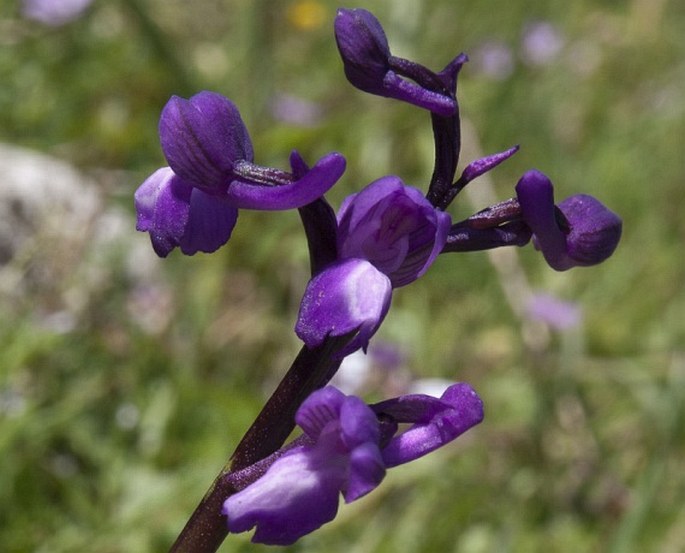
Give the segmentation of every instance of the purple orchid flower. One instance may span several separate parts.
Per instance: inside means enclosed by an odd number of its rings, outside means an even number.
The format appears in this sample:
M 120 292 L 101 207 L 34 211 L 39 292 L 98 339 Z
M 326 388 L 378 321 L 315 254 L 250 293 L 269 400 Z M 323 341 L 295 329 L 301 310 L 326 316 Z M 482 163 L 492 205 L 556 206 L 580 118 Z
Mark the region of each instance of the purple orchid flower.
M 363 9 L 339 9 L 334 24 L 336 41 L 344 66 L 345 75 L 351 84 L 362 91 L 407 102 L 443 116 L 452 116 L 457 110 L 457 103 L 450 85 L 460 67 L 448 65 L 450 76 L 446 81 L 440 76 L 413 62 L 392 56 L 386 36 L 380 23 L 374 15 Z
M 392 289 L 409 284 L 424 274 L 444 247 L 451 222 L 449 214 L 435 209 L 418 190 L 407 186 L 397 176 L 387 176 L 373 182 L 360 192 L 349 196 L 343 203 L 338 214 L 338 261 L 325 268 L 309 282 L 303 298 L 295 331 L 310 349 L 320 345 L 327 335 L 338 336 L 357 330 L 357 335 L 342 353 L 346 355 L 360 348 L 365 349 L 387 313 L 390 305 Z
M 296 151 L 291 156 L 292 173 L 255 165 L 251 140 L 237 109 L 231 101 L 216 93 L 204 91 L 187 100 L 173 96 L 162 111 L 159 128 L 161 145 L 170 167 L 159 169 L 141 185 L 135 195 L 138 230 L 149 232 L 155 253 L 165 258 L 177 245 L 186 256 L 201 251 L 211 253 L 227 242 L 236 223 L 239 209 L 280 210 L 299 208 L 319 198 L 335 184 L 345 170 L 345 160 L 339 153 L 332 153 L 325 156 L 303 174 L 301 170 L 303 162 Z
M 482 401 L 471 387 L 463 383 L 450 386 L 440 399 L 423 395 L 404 396 L 369 406 L 356 396 L 347 396 L 330 386 L 314 392 L 299 408 L 295 420 L 305 433 L 303 443 L 290 449 L 276 459 L 263 476 L 226 500 L 223 506 L 223 514 L 227 516 L 229 532 L 240 533 L 256 527 L 252 542 L 276 545 L 288 545 L 333 519 L 337 513 L 340 493 L 347 504 L 367 494 L 380 484 L 388 468 L 414 460 L 450 442 L 483 419 Z M 412 423 L 411 427 L 401 435 L 394 436 L 398 423 Z
M 515 186 L 523 220 L 532 229 L 535 248 L 541 250 L 548 264 L 555 270 L 562 271 L 578 266 L 592 266 L 605 260 L 616 250 L 622 231 L 622 222 L 620 218 L 592 196 L 582 194 L 569 197 L 555 207 L 554 201 L 553 186 L 549 178 L 539 171 L 531 170 L 524 174 Z

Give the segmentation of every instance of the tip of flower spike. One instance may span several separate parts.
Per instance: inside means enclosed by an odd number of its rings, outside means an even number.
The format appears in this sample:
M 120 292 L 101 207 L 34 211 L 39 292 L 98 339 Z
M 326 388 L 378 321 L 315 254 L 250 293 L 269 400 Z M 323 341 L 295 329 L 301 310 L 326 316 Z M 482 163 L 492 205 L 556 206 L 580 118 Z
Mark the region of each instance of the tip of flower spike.
M 461 57 L 443 71 L 444 79 L 416 63 L 392 56 L 385 33 L 378 19 L 370 11 L 360 9 L 339 9 L 334 24 L 336 41 L 343 63 L 346 77 L 351 84 L 362 91 L 407 102 L 442 116 L 448 117 L 454 115 L 458 108 L 455 98 L 444 90 L 447 81 L 456 85 L 456 76 L 463 60 Z
M 369 11 L 361 9 L 338 9 L 334 24 L 335 38 L 344 66 L 345 73 L 349 81 L 356 87 L 369 92 L 376 93 L 382 88 L 382 81 L 388 69 L 388 60 L 390 53 L 388 42 L 380 22 Z

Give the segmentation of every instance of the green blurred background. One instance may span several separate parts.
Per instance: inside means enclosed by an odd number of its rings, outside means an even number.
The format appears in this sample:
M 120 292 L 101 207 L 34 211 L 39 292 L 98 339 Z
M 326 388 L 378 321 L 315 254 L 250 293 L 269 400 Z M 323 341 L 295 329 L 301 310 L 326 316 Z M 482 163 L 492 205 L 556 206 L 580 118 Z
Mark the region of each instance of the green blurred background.
M 308 273 L 306 246 L 296 213 L 242 212 L 229 246 L 210 256 L 155 258 L 146 236 L 135 232 L 132 196 L 140 181 L 164 162 L 157 136 L 158 114 L 171 93 L 186 97 L 205 88 L 218 91 L 236 101 L 251 132 L 258 163 L 286 168 L 288 151 L 297 147 L 309 162 L 334 149 L 348 157 L 348 171 L 329 197 L 333 204 L 387 172 L 423 188 L 432 170 L 432 140 L 428 115 L 413 107 L 359 93 L 345 81 L 331 31 L 337 3 L 312 0 L 123 0 L 95 1 L 80 19 L 55 29 L 23 19 L 16 1 L 0 3 L 0 214 L 0 550 L 7 552 L 165 552 L 300 347 L 292 329 Z M 431 378 L 469 381 L 484 398 L 487 416 L 482 425 L 439 453 L 390 472 L 378 491 L 342 509 L 337 520 L 285 550 L 365 552 L 685 552 L 685 296 L 682 246 L 685 236 L 685 4 L 680 0 L 481 1 L 377 0 L 358 3 L 376 14 L 385 26 L 394 53 L 439 69 L 461 50 L 471 55 L 458 84 L 462 111 L 475 130 L 466 132 L 464 161 L 521 143 L 518 155 L 470 187 L 506 200 L 522 172 L 535 166 L 553 178 L 560 198 L 579 192 L 594 194 L 624 218 L 624 237 L 615 255 L 602 266 L 555 274 L 531 247 L 494 256 L 478 253 L 442 256 L 423 279 L 394 294 L 392 311 L 374 341 L 400 354 L 393 367 L 371 365 L 359 392 L 370 401 L 407 390 L 411 382 Z M 569 302 L 583 317 L 563 330 L 527 315 L 526 298 L 539 291 Z M 450 211 L 459 219 L 485 206 L 477 195 L 461 198 Z M 264 550 L 243 535 L 227 538 L 221 552 Z M 543 45 L 535 48 L 531 34 L 542 29 Z

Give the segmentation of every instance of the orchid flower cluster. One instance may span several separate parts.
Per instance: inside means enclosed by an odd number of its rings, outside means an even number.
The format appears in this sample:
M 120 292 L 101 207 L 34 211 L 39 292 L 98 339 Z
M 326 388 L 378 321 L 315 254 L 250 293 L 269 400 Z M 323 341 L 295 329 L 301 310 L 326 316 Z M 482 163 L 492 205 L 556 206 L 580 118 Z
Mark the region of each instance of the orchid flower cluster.
M 187 100 L 173 96 L 162 111 L 159 128 L 161 145 L 168 164 L 151 175 L 135 193 L 138 230 L 148 232 L 155 252 L 163 258 L 177 247 L 186 255 L 215 251 L 229 241 L 240 210 L 299 210 L 308 243 L 312 274 L 300 306 L 294 331 L 304 344 L 295 361 L 180 536 L 174 550 L 211 551 L 221 543 L 227 532 L 236 533 L 256 528 L 252 541 L 269 544 L 290 544 L 336 517 L 340 494 L 349 503 L 377 488 L 389 468 L 412 461 L 450 442 L 483 419 L 482 400 L 467 383 L 452 384 L 439 399 L 424 395 L 407 395 L 371 405 L 327 385 L 345 356 L 367 346 L 389 311 L 393 289 L 409 284 L 424 275 L 440 254 L 534 244 L 554 270 L 598 264 L 613 254 L 621 235 L 621 219 L 591 196 L 576 195 L 556 204 L 551 180 L 537 169 L 526 172 L 515 186 L 515 196 L 485 209 L 464 220 L 453 222 L 447 208 L 467 184 L 512 156 L 519 146 L 468 163 L 457 178 L 460 144 L 459 106 L 456 96 L 458 76 L 468 57 L 461 53 L 437 73 L 413 61 L 393 56 L 380 22 L 364 9 L 340 9 L 335 19 L 335 36 L 347 79 L 359 90 L 409 103 L 430 113 L 435 143 L 435 167 L 426 191 L 405 184 L 399 176 L 385 175 L 345 199 L 336 214 L 323 196 L 344 174 L 346 160 L 339 152 L 328 153 L 310 167 L 296 150 L 289 155 L 289 171 L 256 165 L 251 139 L 235 104 L 218 93 L 203 91 Z M 282 446 L 296 423 L 303 435 Z M 225 516 L 222 529 L 215 526 L 219 511 Z M 399 424 L 410 426 L 399 433 Z

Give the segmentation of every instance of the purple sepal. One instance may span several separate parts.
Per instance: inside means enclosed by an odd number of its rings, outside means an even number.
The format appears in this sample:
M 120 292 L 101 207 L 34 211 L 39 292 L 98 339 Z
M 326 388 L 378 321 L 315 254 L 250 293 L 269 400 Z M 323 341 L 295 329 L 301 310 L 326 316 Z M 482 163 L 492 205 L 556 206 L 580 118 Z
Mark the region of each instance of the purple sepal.
M 523 218 L 534 234 L 534 242 L 537 248 L 541 250 L 548 264 L 555 270 L 562 271 L 578 266 L 589 266 L 602 262 L 612 254 L 620 239 L 622 227 L 621 219 L 593 197 L 585 195 L 573 196 L 563 201 L 558 207 L 566 220 L 560 222 L 554 203 L 553 184 L 542 172 L 533 170 L 523 174 L 516 187 L 517 195 Z
M 311 394 L 297 412 L 296 419 L 314 443 L 293 448 L 275 461 L 261 478 L 224 502 L 222 511 L 228 518 L 229 531 L 235 533 L 246 531 L 256 526 L 253 542 L 275 545 L 288 545 L 334 518 L 337 512 L 339 492 L 342 492 L 347 502 L 353 501 L 375 488 L 383 479 L 385 471 L 378 445 L 379 435 L 379 424 L 373 411 L 357 397 L 346 396 L 334 388 L 327 387 Z
M 425 83 L 410 82 L 391 69 L 389 61 L 391 54 L 386 36 L 380 23 L 374 15 L 363 9 L 339 9 L 334 24 L 336 41 L 343 62 L 345 74 L 349 82 L 358 89 L 369 93 L 401 100 L 431 111 L 442 116 L 451 116 L 457 111 L 457 101 L 448 94 L 443 94 L 427 87 Z
M 342 336 L 357 329 L 357 334 L 341 354 L 346 355 L 360 348 L 366 348 L 371 337 L 377 330 L 389 309 L 392 289 L 390 279 L 364 259 L 348 259 L 337 262 L 326 268 L 313 278 L 308 284 L 301 303 L 295 330 L 297 336 L 301 338 L 310 349 L 322 344 L 327 335 Z
M 310 203 L 324 195 L 337 181 L 342 175 L 345 169 L 346 161 L 342 155 L 334 152 L 327 155 L 322 158 L 300 178 L 293 183 L 275 186 L 256 184 L 239 180 L 232 181 L 227 191 L 227 197 L 231 204 L 241 209 L 270 210 L 283 210 L 297 208 Z M 298 154 L 290 156 L 294 171 L 300 172 L 305 171 L 306 166 L 300 164 L 301 159 Z
M 137 215 L 137 230 L 149 232 L 153 248 L 160 257 L 165 257 L 177 246 L 187 255 L 192 255 L 200 251 L 209 253 L 214 251 L 227 242 L 237 221 L 238 211 L 225 200 L 209 195 L 193 186 L 174 173 L 170 168 L 165 167 L 158 170 L 145 180 L 136 192 L 134 198 Z
M 400 413 L 404 412 L 406 419 L 411 420 L 412 416 L 407 416 L 407 411 L 414 410 L 419 421 L 402 434 L 392 439 L 382 452 L 384 462 L 388 468 L 414 460 L 448 443 L 483 420 L 483 407 L 481 399 L 468 384 L 460 383 L 451 386 L 444 392 L 439 401 L 429 396 L 409 396 L 410 399 L 398 398 L 398 409 Z M 392 412 L 392 405 L 384 405 L 383 412 Z M 402 401 L 411 403 L 408 405 L 400 405 Z
M 175 173 L 195 186 L 214 191 L 224 190 L 229 184 L 233 177 L 232 171 L 235 163 L 239 161 L 252 162 L 254 157 L 253 150 L 249 135 L 236 106 L 229 100 L 218 93 L 203 91 L 186 100 L 173 95 L 163 109 L 160 118 L 159 131 L 162 148 L 169 165 Z
M 340 258 L 364 258 L 390 278 L 393 288 L 409 284 L 424 274 L 445 245 L 451 224 L 451 217 L 445 212 L 437 210 L 427 201 L 419 190 L 404 185 L 400 178 L 395 176 L 386 176 L 372 183 L 360 192 L 345 199 L 339 211 L 338 251 Z
M 509 158 L 519 150 L 519 146 L 517 145 L 504 151 L 481 158 L 470 163 L 464 170 L 458 182 L 463 186 L 478 177 L 491 170 L 501 163 Z

